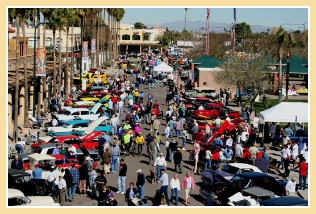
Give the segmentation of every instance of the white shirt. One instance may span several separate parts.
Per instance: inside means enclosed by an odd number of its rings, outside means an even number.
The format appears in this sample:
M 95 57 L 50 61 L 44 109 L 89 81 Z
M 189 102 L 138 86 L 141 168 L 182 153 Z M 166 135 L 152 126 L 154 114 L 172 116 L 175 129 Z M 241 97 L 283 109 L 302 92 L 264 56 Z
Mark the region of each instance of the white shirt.
M 162 186 L 168 186 L 168 175 L 165 173 L 163 173 L 160 178 L 159 180 L 162 184 Z
M 206 160 L 207 159 L 211 159 L 212 155 L 210 150 L 206 150 L 205 155 Z
M 120 107 L 123 107 L 124 103 L 121 99 L 118 103 L 119 108 Z
M 215 121 L 215 123 L 216 125 L 220 125 L 222 121 L 220 118 L 217 118 Z
M 233 141 L 233 139 L 232 138 L 228 138 L 226 141 L 226 146 L 232 147 Z
M 59 180 L 58 186 L 59 190 L 61 190 L 65 188 L 67 188 L 66 183 L 66 181 L 62 178 L 63 179 Z
M 297 182 L 292 182 L 292 180 L 289 180 L 286 185 L 285 187 L 286 191 L 293 193 L 295 193 L 296 183 Z
M 247 141 L 247 139 L 246 135 L 248 135 L 248 132 L 244 132 L 246 131 L 242 132 L 241 139 L 241 141 Z
M 23 140 L 18 141 L 16 144 L 19 144 L 23 146 L 21 147 L 25 146 L 26 142 Z
M 180 191 L 180 183 L 179 179 L 176 179 L 172 178 L 170 182 L 170 185 L 171 189 L 178 188 L 176 189 Z
M 168 148 L 169 148 L 170 141 L 169 143 L 169 141 L 165 141 L 165 147 Z
M 241 145 L 240 144 L 236 144 L 235 149 L 235 154 L 236 156 L 241 157 L 243 156 L 243 149 Z
M 296 157 L 297 155 L 298 157 L 298 146 L 296 143 L 293 147 L 292 151 L 292 155 Z
M 203 106 L 199 106 L 198 110 L 204 110 L 204 107 Z
M 70 155 L 75 155 L 76 153 L 76 148 L 74 146 L 70 146 L 72 147 L 69 147 L 68 151 L 70 152 Z
M 55 170 L 51 172 L 51 170 L 48 175 L 48 180 L 49 182 L 53 182 L 55 178 L 57 181 L 57 174 Z
M 55 119 L 53 119 L 52 122 L 52 126 L 54 126 L 54 127 L 58 125 L 58 121 Z
M 167 126 L 164 131 L 165 135 L 168 135 L 168 137 L 170 132 L 170 128 L 171 127 Z
M 286 159 L 287 157 L 291 155 L 290 152 L 290 150 L 288 149 L 283 148 L 281 151 L 282 155 L 282 157 Z
M 167 166 L 167 165 L 166 161 L 164 157 L 159 157 L 161 156 L 157 157 L 155 162 L 154 165 L 155 166 Z
M 133 104 L 133 99 L 131 99 L 128 101 L 130 103 L 128 104 L 132 106 Z
M 191 175 L 188 179 L 187 177 L 187 188 L 190 189 L 192 188 L 192 180 Z

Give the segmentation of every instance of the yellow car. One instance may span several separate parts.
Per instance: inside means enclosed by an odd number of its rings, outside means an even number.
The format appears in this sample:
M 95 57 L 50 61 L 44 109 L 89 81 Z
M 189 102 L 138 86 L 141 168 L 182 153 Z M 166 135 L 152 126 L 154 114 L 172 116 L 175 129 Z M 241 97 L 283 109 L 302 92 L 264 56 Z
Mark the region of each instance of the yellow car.
M 300 89 L 295 91 L 297 92 L 295 93 L 300 94 L 308 94 L 308 89 Z

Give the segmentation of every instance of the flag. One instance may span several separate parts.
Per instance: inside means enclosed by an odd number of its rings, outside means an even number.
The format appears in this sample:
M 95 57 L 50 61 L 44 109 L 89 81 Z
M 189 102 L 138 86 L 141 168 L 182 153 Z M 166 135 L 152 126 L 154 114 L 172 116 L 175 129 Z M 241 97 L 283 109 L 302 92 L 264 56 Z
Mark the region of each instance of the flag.
M 210 9 L 208 7 L 207 9 L 207 20 L 209 17 L 210 13 Z
M 236 8 L 234 8 L 234 20 L 236 23 Z

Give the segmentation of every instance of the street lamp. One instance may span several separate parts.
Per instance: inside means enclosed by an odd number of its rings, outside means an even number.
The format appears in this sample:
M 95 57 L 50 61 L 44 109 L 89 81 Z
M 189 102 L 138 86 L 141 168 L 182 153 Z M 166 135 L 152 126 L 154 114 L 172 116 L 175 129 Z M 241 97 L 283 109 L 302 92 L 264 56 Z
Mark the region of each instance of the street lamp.
M 34 62 L 33 60 L 34 64 L 34 68 L 33 81 L 34 85 L 33 102 L 33 117 L 35 117 L 35 95 L 37 94 L 36 89 L 36 40 L 35 38 L 38 38 L 36 37 L 36 33 L 37 27 L 38 27 L 43 24 L 68 24 L 70 25 L 75 23 L 73 22 L 67 22 L 69 23 L 61 22 L 41 22 L 39 23 L 35 26 L 34 35 Z M 17 76 L 16 78 L 18 78 Z

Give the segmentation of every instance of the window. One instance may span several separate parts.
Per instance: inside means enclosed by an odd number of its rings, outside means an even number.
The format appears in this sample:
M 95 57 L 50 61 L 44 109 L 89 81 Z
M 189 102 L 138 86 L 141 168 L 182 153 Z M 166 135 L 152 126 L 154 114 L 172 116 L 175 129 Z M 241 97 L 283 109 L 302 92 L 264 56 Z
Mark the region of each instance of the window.
M 122 35 L 122 40 L 130 40 L 130 36 L 131 35 L 126 34 Z
M 54 149 L 56 148 L 51 148 L 47 150 L 47 154 L 52 154 Z
M 89 111 L 81 111 L 81 115 L 89 115 Z
M 206 85 L 206 82 L 203 82 L 203 85 Z
M 140 35 L 133 35 L 132 38 L 132 40 L 140 40 Z
M 79 111 L 75 112 L 74 112 L 70 115 L 79 115 Z

